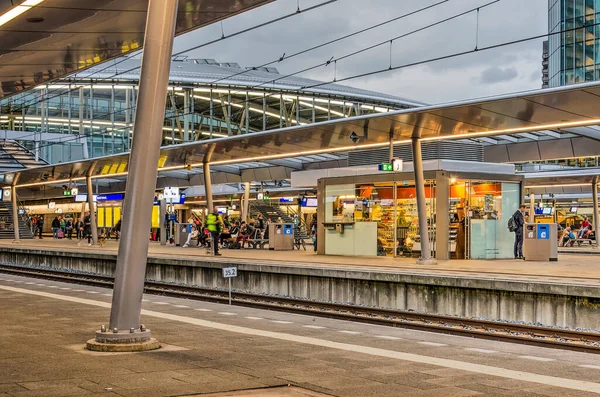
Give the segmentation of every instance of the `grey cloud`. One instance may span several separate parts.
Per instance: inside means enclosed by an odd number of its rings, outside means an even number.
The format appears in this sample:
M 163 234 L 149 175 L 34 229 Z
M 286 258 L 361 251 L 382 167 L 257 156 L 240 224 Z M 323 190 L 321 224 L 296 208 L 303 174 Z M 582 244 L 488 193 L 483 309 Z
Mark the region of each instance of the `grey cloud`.
M 459 99 L 491 94 L 500 89 L 522 90 L 538 88 L 541 83 L 529 78 L 516 78 L 515 71 L 528 77 L 541 63 L 541 39 L 508 47 L 503 47 L 347 81 L 342 83 L 430 102 Z M 214 58 L 220 61 L 236 62 L 243 66 L 254 66 L 279 58 L 283 53 L 290 54 L 381 22 L 439 1 L 435 0 L 339 0 L 329 5 L 215 44 L 189 53 L 191 57 Z M 274 65 L 283 74 L 294 73 L 312 66 L 403 34 L 483 4 L 487 0 L 453 0 L 429 10 Z M 504 0 L 481 10 L 478 35 L 480 48 L 539 34 L 547 30 L 547 0 Z M 398 40 L 393 43 L 392 65 L 398 66 L 474 49 L 477 23 L 475 12 Z M 222 22 L 226 34 L 276 18 L 295 10 L 297 0 L 280 0 Z M 386 45 L 336 63 L 338 78 L 384 69 L 389 66 L 389 46 Z M 220 37 L 220 24 L 215 24 L 178 38 L 175 45 L 178 50 Z M 333 78 L 333 66 L 303 72 L 301 76 L 327 81 Z M 307 7 L 323 0 L 300 0 L 301 7 Z M 497 80 L 511 82 L 505 85 L 490 83 Z
M 514 79 L 518 76 L 518 72 L 515 67 L 505 68 L 495 67 L 491 67 L 482 71 L 481 76 L 481 82 L 487 84 L 494 84 L 496 83 L 510 81 Z

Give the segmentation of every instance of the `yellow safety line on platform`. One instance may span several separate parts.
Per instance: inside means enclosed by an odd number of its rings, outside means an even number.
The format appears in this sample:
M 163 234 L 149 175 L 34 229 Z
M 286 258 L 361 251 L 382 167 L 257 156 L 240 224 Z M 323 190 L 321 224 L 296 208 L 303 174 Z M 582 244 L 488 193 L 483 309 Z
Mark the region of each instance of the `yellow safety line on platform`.
M 592 392 L 600 394 L 600 384 L 591 382 L 543 375 L 453 360 L 401 352 L 345 343 L 336 342 L 315 338 L 262 330 L 220 323 L 183 316 L 147 310 L 142 310 L 142 315 L 148 316 L 220 330 L 224 331 L 257 336 L 310 345 L 401 360 L 461 370 L 470 372 L 535 383 L 574 390 Z M 94 306 L 106 308 L 111 308 L 111 303 L 44 292 L 6 286 L 0 286 L 4 290 Z

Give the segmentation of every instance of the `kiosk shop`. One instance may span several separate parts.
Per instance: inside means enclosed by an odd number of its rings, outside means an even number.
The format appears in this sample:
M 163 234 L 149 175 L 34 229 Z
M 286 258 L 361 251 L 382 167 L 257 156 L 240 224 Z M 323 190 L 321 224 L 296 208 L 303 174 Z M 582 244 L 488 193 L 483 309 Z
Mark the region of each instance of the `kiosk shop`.
M 415 186 L 412 172 L 392 172 L 375 174 L 325 178 L 318 180 L 318 210 L 319 228 L 318 253 L 330 255 L 383 256 L 419 256 L 421 248 Z M 425 171 L 428 232 L 432 245 L 432 256 L 439 260 L 452 259 L 501 259 L 513 257 L 514 234 L 508 231 L 507 222 L 520 204 L 523 177 L 513 174 L 479 173 L 466 171 L 459 169 Z

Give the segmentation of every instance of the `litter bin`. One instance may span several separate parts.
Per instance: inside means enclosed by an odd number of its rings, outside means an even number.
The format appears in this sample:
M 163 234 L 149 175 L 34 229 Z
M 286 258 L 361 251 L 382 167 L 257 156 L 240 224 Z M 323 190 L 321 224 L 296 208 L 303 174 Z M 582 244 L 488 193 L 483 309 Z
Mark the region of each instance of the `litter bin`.
M 184 245 L 187 240 L 188 235 L 192 233 L 194 224 L 189 223 L 175 223 L 174 227 L 175 229 L 174 233 L 175 241 L 175 246 L 180 246 Z
M 269 226 L 269 250 L 293 250 L 294 240 L 294 227 L 292 223 L 270 223 Z
M 538 224 L 526 223 L 524 227 L 523 256 L 526 261 L 558 261 L 558 247 L 557 224 Z

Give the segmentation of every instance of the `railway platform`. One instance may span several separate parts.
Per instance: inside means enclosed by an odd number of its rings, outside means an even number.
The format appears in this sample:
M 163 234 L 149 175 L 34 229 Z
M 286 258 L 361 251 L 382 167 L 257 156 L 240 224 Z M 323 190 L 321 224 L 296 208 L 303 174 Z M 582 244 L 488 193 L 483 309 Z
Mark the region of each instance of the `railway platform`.
M 70 396 L 223 396 L 260 397 L 385 396 L 590 396 L 600 394 L 600 360 L 598 355 L 378 326 L 324 318 L 146 294 L 143 301 L 142 320 L 162 343 L 162 348 L 154 352 L 131 353 L 101 353 L 84 351 L 84 345 L 101 323 L 108 319 L 111 289 L 12 275 L 0 274 L 0 311 L 4 314 L 0 326 L 0 397 Z
M 233 280 L 233 289 L 245 292 L 295 297 L 312 300 L 351 304 L 495 320 L 505 320 L 572 328 L 600 329 L 600 275 L 593 257 L 563 254 L 557 262 L 528 262 L 508 260 L 486 261 L 474 260 L 441 262 L 434 266 L 418 266 L 413 259 L 370 258 L 319 256 L 309 251 L 224 250 L 222 258 L 207 255 L 205 249 L 166 246 L 151 243 L 146 276 L 147 280 L 212 288 L 227 288 L 227 282 L 220 273 L 223 267 L 237 266 L 239 276 Z M 112 275 L 116 264 L 117 243 L 111 240 L 103 246 L 78 246 L 76 241 L 44 239 L 22 241 L 19 245 L 8 242 L 0 243 L 0 263 L 54 269 L 66 271 Z

